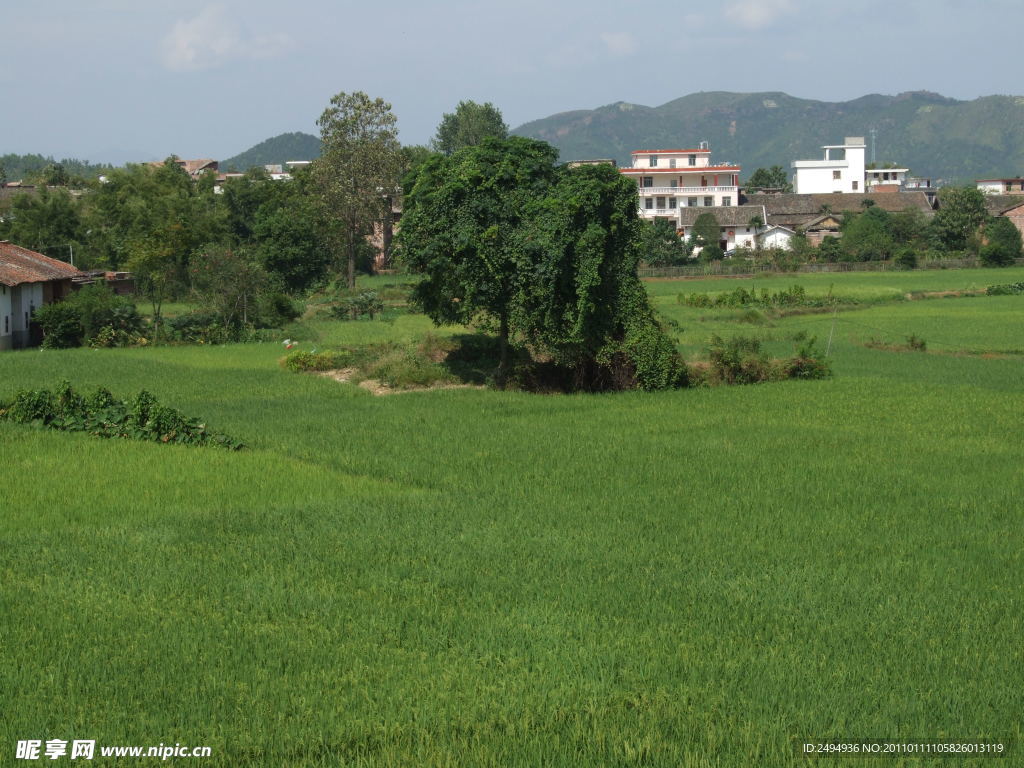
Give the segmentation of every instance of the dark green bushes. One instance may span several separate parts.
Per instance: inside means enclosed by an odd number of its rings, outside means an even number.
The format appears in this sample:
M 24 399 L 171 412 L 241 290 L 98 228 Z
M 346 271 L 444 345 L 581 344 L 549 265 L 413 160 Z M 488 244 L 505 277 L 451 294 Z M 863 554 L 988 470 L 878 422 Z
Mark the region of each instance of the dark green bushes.
M 125 297 L 116 295 L 104 284 L 87 285 L 73 293 L 63 301 L 45 306 L 38 310 L 35 317 L 42 327 L 44 334 L 43 347 L 48 348 L 63 348 L 76 347 L 100 339 L 100 346 L 120 346 L 136 343 L 144 331 L 145 325 L 134 304 Z
M 186 417 L 175 409 L 160 404 L 153 395 L 144 390 L 128 400 L 117 400 L 107 389 L 97 389 L 92 395 L 85 397 L 74 391 L 68 382 L 64 381 L 53 392 L 43 389 L 19 391 L 10 402 L 0 402 L 0 419 L 65 431 L 83 431 L 98 437 L 119 438 L 196 445 L 211 445 L 233 449 L 243 448 L 241 442 L 225 434 L 211 431 L 197 419 Z
M 1024 281 L 1016 283 L 993 285 L 986 288 L 986 294 L 991 296 L 1006 295 L 1019 295 L 1024 294 Z
M 830 295 L 823 297 L 809 297 L 802 285 L 794 285 L 789 288 L 773 293 L 763 288 L 759 293 L 756 289 L 749 290 L 739 287 L 730 292 L 713 295 L 705 293 L 679 294 L 676 300 L 681 304 L 692 307 L 701 308 L 794 307 L 816 307 L 829 306 L 834 303 L 834 298 Z
M 812 338 L 802 341 L 791 358 L 771 359 L 762 351 L 760 339 L 738 336 L 727 339 L 714 335 L 709 346 L 709 362 L 705 365 L 694 365 L 694 382 L 710 386 L 746 384 L 793 379 L 823 379 L 831 376 L 831 366 L 816 345 L 816 339 Z
M 370 290 L 343 297 L 331 310 L 331 317 L 340 320 L 356 320 L 366 315 L 371 321 L 377 315 L 382 313 L 384 309 L 384 304 L 375 291 Z

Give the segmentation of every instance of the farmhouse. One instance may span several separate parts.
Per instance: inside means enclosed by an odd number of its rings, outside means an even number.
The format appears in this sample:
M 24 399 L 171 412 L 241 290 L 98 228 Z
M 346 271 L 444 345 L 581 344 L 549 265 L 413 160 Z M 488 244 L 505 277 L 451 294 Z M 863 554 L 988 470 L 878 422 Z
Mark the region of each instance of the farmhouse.
M 739 247 L 753 248 L 760 228 L 763 224 L 766 216 L 764 206 L 760 205 L 737 205 L 726 207 L 684 207 L 678 211 L 678 225 L 682 236 L 688 238 L 692 236 L 695 223 L 700 214 L 709 213 L 714 216 L 720 228 L 719 246 L 724 252 Z
M 61 300 L 71 292 L 73 279 L 82 274 L 69 264 L 26 249 L 5 241 L 0 241 L 0 350 L 39 345 L 42 340 L 42 331 L 32 318 L 39 307 Z
M 663 218 L 678 224 L 680 209 L 698 207 L 727 207 L 739 205 L 739 165 L 725 164 L 712 165 L 710 156 L 711 152 L 707 142 L 701 142 L 697 149 L 667 149 L 639 150 L 632 152 L 633 167 L 619 169 L 621 173 L 636 180 L 639 192 L 641 217 L 650 220 Z

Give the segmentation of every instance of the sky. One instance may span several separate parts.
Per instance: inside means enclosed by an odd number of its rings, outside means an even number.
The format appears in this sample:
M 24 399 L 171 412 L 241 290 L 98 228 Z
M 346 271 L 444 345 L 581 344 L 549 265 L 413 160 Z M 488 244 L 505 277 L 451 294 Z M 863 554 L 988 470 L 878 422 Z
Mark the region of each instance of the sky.
M 1016 62 L 1024 16 L 1021 0 L 868 0 L 826 4 L 818 0 L 708 0 L 658 4 L 633 0 L 432 0 L 215 0 L 0 0 L 5 55 L 0 58 L 0 153 L 32 153 L 118 163 L 177 156 L 225 159 L 283 131 L 317 133 L 316 120 L 336 92 L 362 91 L 391 103 L 405 144 L 428 143 L 443 115 L 463 100 L 494 103 L 511 127 L 559 112 L 592 108 L 620 101 L 656 106 L 696 91 L 782 91 L 801 98 L 840 102 L 867 94 L 927 90 L 960 99 L 1024 92 Z

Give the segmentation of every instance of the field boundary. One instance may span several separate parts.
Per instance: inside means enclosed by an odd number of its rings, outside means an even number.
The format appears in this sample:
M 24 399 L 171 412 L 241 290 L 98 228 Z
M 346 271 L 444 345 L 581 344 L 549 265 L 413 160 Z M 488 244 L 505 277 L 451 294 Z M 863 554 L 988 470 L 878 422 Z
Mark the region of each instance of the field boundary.
M 915 271 L 945 269 L 961 269 L 978 268 L 984 266 L 978 258 L 928 260 L 921 262 L 917 268 L 910 270 L 892 260 L 863 262 L 810 263 L 801 265 L 791 270 L 781 270 L 771 264 L 729 264 L 721 262 L 699 265 L 671 267 L 642 267 L 637 270 L 639 278 L 674 277 L 748 277 L 760 274 L 779 274 L 862 272 Z M 1024 266 L 1024 258 L 1014 260 L 1014 266 Z

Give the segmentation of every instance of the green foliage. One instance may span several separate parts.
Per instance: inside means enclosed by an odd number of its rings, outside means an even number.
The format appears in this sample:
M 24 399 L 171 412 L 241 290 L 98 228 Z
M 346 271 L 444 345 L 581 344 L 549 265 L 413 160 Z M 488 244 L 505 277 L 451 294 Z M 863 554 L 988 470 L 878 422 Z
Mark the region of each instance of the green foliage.
M 322 144 L 322 154 L 311 166 L 312 177 L 318 189 L 327 239 L 335 251 L 346 255 L 348 288 L 354 289 L 358 248 L 376 224 L 391 214 L 390 198 L 397 192 L 403 170 L 403 159 L 398 139 L 397 120 L 391 110 L 391 105 L 379 98 L 372 99 L 363 92 L 343 93 L 335 94 L 318 120 Z
M 9 211 L 0 225 L 0 235 L 5 239 L 57 259 L 69 262 L 73 253 L 78 257 L 76 261 L 80 267 L 88 261 L 88 255 L 82 245 L 86 235 L 81 213 L 81 204 L 65 189 L 49 189 L 43 186 L 35 193 L 19 194 L 11 200 Z
M 414 299 L 436 323 L 496 322 L 501 343 L 500 384 L 509 372 L 508 344 L 535 351 L 574 371 L 579 388 L 661 387 L 682 377 L 680 363 L 658 327 L 636 275 L 639 231 L 634 187 L 610 166 L 555 167 L 555 152 L 546 144 L 515 137 L 506 140 L 486 139 L 479 145 L 427 160 L 407 198 L 399 240 L 401 257 L 412 271 L 426 275 L 414 290 Z
M 1012 295 L 1019 295 L 1024 294 L 1024 281 L 1009 284 L 991 285 L 986 289 L 986 294 L 991 296 Z
M 774 165 L 767 169 L 763 168 L 756 169 L 744 186 L 747 192 L 758 192 L 764 189 L 777 189 L 784 193 L 790 193 L 793 189 L 784 168 L 779 165 Z
M 469 100 L 459 102 L 454 113 L 445 113 L 432 143 L 434 149 L 446 155 L 450 155 L 461 149 L 478 145 L 486 138 L 505 139 L 508 135 L 508 127 L 504 122 L 500 111 L 490 101 L 481 105 Z
M 942 247 L 950 251 L 960 251 L 968 249 L 977 249 L 976 236 L 979 229 L 988 217 L 983 193 L 974 186 L 964 187 L 944 187 L 939 190 L 939 208 L 932 221 L 932 228 L 935 236 Z
M 4 181 L 20 180 L 34 184 L 41 184 L 51 178 L 55 168 L 60 167 L 64 183 L 69 183 L 75 186 L 83 186 L 86 182 L 112 170 L 112 166 L 104 164 L 96 164 L 73 158 L 65 158 L 58 161 L 51 156 L 44 156 L 37 154 L 6 154 L 0 156 L 0 166 L 5 172 L 5 178 L 0 178 L 0 184 Z
M 868 261 L 889 259 L 893 252 L 894 241 L 890 228 L 890 215 L 879 206 L 869 206 L 862 213 L 856 214 L 847 213 L 843 218 L 841 248 L 845 257 L 853 261 Z
M 285 357 L 281 360 L 281 366 L 292 372 L 322 372 L 339 369 L 348 366 L 352 361 L 352 354 L 349 350 L 315 351 L 296 350 Z
M 276 308 L 274 304 L 277 299 L 272 279 L 261 265 L 244 250 L 211 247 L 196 255 L 192 260 L 189 271 L 193 292 L 201 306 L 211 312 L 220 326 L 230 329 L 238 329 L 248 326 L 266 326 L 280 322 L 279 312 L 277 317 L 261 317 L 260 309 Z
M 695 245 L 703 248 L 709 246 L 713 246 L 718 248 L 721 237 L 721 229 L 715 215 L 709 212 L 703 212 L 697 216 L 692 229 L 692 237 Z
M 764 289 L 759 292 L 755 289 L 748 290 L 740 286 L 731 291 L 714 294 L 703 293 L 681 294 L 677 296 L 678 303 L 691 307 L 708 308 L 726 307 L 730 308 L 755 307 L 819 307 L 831 305 L 834 301 L 831 295 L 823 296 L 808 296 L 805 288 L 800 285 L 793 285 L 787 288 L 774 292 Z
M 707 385 L 735 385 L 794 379 L 810 380 L 827 378 L 832 375 L 831 366 L 817 346 L 815 337 L 800 341 L 793 357 L 773 361 L 762 349 L 761 341 L 757 338 L 738 335 L 725 339 L 716 334 L 711 337 L 708 349 L 709 367 L 703 371 L 701 382 Z
M 91 341 L 103 333 L 102 345 L 118 345 L 135 343 L 143 329 L 143 322 L 134 304 L 126 297 L 116 295 L 104 284 L 85 285 L 62 301 L 44 306 L 37 311 L 35 317 L 44 331 L 43 347 L 52 349 L 80 346 Z
M 368 290 L 352 295 L 343 297 L 331 309 L 331 314 L 335 319 L 344 320 L 356 320 L 365 316 L 372 321 L 376 315 L 383 313 L 384 303 L 375 291 Z
M 652 222 L 641 222 L 641 243 L 640 247 L 641 257 L 645 264 L 652 266 L 673 266 L 687 263 L 690 259 L 691 249 L 679 235 L 673 222 L 663 219 L 658 219 Z
M 144 390 L 126 401 L 117 401 L 107 390 L 100 388 L 90 397 L 83 397 L 73 390 L 69 382 L 63 381 L 53 392 L 43 389 L 18 391 L 12 400 L 0 403 L 0 419 L 65 431 L 82 431 L 98 437 L 119 438 L 194 445 L 210 445 L 238 450 L 244 446 L 241 442 L 227 435 L 209 430 L 200 420 L 186 417 L 177 410 L 160 404 L 154 396 Z
M 1007 266 L 1013 263 L 1014 259 L 1022 257 L 1022 240 L 1020 232 L 1011 220 L 1005 217 L 989 217 L 984 226 L 984 238 L 986 242 L 981 248 L 980 255 L 982 262 L 987 266 Z

